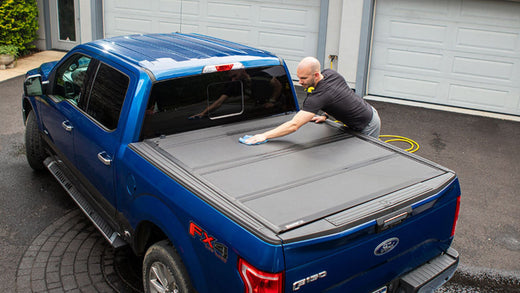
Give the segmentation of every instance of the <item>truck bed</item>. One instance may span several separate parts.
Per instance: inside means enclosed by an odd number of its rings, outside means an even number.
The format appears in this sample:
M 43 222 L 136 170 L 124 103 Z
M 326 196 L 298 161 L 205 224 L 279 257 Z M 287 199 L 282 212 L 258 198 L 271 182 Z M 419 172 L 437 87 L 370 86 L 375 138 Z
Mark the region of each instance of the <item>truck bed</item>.
M 431 195 L 445 186 L 455 178 L 453 172 L 421 158 L 404 152 L 394 147 L 367 137 L 354 135 L 345 128 L 334 123 L 313 124 L 309 123 L 293 134 L 256 146 L 249 146 L 239 143 L 237 139 L 246 134 L 260 133 L 291 119 L 292 115 L 280 116 L 171 135 L 132 144 L 130 147 L 184 186 L 231 218 L 238 221 L 266 240 L 288 242 L 340 228 L 344 229 L 391 213 Z

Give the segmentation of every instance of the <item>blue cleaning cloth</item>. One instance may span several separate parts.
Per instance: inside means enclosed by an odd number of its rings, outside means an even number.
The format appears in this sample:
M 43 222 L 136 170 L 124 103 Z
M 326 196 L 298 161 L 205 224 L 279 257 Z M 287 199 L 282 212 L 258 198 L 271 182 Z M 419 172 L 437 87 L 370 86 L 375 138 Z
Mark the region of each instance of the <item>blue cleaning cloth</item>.
M 246 135 L 244 136 L 240 138 L 239 137 L 239 142 L 247 145 L 256 145 L 266 143 L 268 140 L 267 139 L 261 142 L 258 142 L 254 144 L 244 142 L 249 138 L 253 136 L 251 135 Z

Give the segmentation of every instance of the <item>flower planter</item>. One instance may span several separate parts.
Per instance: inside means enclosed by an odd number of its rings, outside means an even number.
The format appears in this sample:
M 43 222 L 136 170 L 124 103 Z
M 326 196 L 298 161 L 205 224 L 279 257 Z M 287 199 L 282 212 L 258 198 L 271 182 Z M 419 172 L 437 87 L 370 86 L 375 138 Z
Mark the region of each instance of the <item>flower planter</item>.
M 5 54 L 1 54 L 0 57 L 0 69 L 12 68 L 14 65 L 15 58 L 13 55 Z

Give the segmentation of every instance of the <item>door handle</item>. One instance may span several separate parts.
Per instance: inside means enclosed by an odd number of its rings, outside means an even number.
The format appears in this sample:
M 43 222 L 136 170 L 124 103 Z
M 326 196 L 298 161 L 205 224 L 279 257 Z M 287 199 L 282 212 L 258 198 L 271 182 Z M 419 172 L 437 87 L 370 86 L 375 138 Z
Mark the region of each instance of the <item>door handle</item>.
M 104 151 L 103 151 L 99 153 L 98 153 L 97 157 L 104 165 L 109 166 L 111 165 L 112 160 L 110 156 Z
M 63 121 L 61 125 L 62 125 L 62 126 L 66 131 L 71 132 L 73 128 L 73 127 L 70 122 L 71 121 L 66 120 L 64 121 Z

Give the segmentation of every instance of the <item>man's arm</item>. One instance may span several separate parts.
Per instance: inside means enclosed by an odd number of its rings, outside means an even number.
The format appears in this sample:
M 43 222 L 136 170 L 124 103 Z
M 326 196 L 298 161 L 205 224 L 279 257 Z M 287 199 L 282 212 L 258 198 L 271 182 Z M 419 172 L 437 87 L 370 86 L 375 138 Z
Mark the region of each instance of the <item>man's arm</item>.
M 286 122 L 275 128 L 264 133 L 255 135 L 245 141 L 246 144 L 254 144 L 265 141 L 267 139 L 279 137 L 287 135 L 296 131 L 302 126 L 307 123 L 311 121 L 316 114 L 306 111 L 300 110 L 291 120 Z
M 222 94 L 217 100 L 210 105 L 204 110 L 200 113 L 192 116 L 189 118 L 194 118 L 198 117 L 199 118 L 204 117 L 209 115 L 209 112 L 219 108 L 229 97 L 227 94 Z

